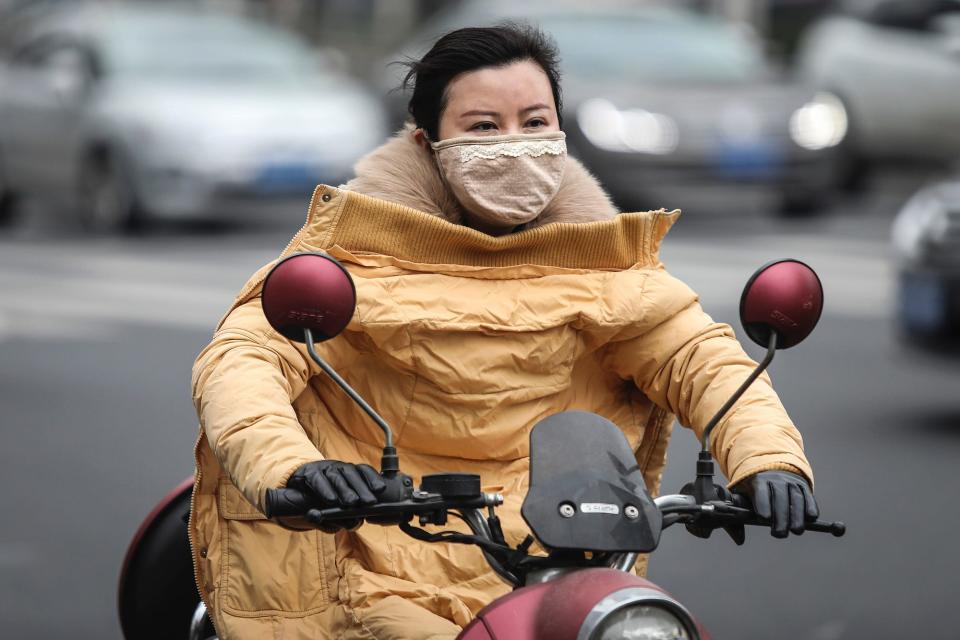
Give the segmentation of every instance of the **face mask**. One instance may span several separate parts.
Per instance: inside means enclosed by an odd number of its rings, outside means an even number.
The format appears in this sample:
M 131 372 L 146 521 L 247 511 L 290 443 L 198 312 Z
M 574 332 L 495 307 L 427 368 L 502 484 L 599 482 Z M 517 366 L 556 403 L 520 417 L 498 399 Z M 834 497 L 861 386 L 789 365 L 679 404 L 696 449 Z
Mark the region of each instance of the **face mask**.
M 531 221 L 541 213 L 556 194 L 562 181 L 566 160 L 565 134 L 561 131 L 539 134 L 520 134 L 496 136 L 473 136 L 448 139 L 432 144 L 440 171 L 446 183 L 461 204 L 481 222 L 498 227 L 517 226 Z

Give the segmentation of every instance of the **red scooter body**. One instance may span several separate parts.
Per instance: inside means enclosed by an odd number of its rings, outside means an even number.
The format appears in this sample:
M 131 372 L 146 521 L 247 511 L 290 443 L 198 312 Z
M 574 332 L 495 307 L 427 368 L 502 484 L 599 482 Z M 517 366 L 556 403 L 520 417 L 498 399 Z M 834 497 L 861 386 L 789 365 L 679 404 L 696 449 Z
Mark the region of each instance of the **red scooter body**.
M 192 559 L 187 532 L 187 521 L 194 478 L 190 476 L 180 483 L 162 499 L 140 525 L 129 546 L 121 568 L 118 590 L 118 611 L 124 638 L 146 640 L 182 637 L 200 600 L 194 580 Z
M 144 520 L 130 545 L 122 566 L 118 594 L 121 623 L 125 638 L 178 637 L 199 599 L 192 580 L 183 580 L 183 570 L 170 575 L 171 568 L 185 567 L 188 574 L 192 560 L 185 545 L 185 522 L 180 511 L 187 505 L 194 480 L 190 476 L 165 496 Z M 518 589 L 495 600 L 480 611 L 475 619 L 458 636 L 459 640 L 535 640 L 541 638 L 556 640 L 574 640 L 589 612 L 608 595 L 628 589 L 642 589 L 650 592 L 651 598 L 673 599 L 653 582 L 615 569 L 595 568 L 578 570 L 560 578 Z M 700 640 L 710 640 L 710 635 L 695 621 Z M 161 572 L 156 567 L 161 562 L 167 569 Z
M 458 636 L 459 640 L 532 640 L 543 638 L 554 640 L 575 640 L 589 613 L 597 604 L 610 595 L 628 589 L 642 589 L 650 592 L 651 600 L 662 599 L 675 602 L 666 592 L 650 581 L 631 574 L 608 568 L 596 568 L 576 571 L 564 577 L 519 589 L 498 599 L 480 611 L 474 621 Z M 710 640 L 710 636 L 700 624 L 695 623 L 701 640 Z

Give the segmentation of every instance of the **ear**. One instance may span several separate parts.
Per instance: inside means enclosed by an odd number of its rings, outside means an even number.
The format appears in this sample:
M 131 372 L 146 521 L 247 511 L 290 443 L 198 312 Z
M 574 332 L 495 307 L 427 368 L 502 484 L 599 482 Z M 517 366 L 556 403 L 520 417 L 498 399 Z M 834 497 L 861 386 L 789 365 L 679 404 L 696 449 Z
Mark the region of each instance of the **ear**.
M 412 136 L 415 142 L 422 148 L 427 151 L 431 151 L 430 143 L 422 128 L 417 128 L 412 131 Z

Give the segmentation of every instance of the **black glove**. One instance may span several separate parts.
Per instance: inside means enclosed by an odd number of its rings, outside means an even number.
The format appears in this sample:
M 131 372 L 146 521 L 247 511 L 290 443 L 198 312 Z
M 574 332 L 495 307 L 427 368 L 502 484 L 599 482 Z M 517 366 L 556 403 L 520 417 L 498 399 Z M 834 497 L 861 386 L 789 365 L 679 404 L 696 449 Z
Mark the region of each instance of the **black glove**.
M 368 465 L 347 463 L 335 460 L 319 460 L 302 465 L 289 478 L 285 488 L 268 490 L 266 509 L 268 517 L 303 515 L 310 509 L 321 509 L 335 507 L 347 508 L 374 504 L 378 501 L 377 496 L 387 487 L 378 472 Z M 344 522 L 339 528 L 352 528 L 350 522 Z
M 758 516 L 771 522 L 771 534 L 777 538 L 787 538 L 788 531 L 798 535 L 804 532 L 806 520 L 816 520 L 819 515 L 819 510 L 808 483 L 802 476 L 784 471 L 765 471 L 745 479 L 733 487 L 733 491 L 749 497 Z

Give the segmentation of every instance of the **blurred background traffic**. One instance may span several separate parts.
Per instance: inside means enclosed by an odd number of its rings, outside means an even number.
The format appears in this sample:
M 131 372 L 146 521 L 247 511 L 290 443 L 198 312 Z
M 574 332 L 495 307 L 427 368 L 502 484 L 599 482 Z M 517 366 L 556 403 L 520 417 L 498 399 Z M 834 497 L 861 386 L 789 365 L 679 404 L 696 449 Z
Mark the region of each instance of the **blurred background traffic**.
M 800 257 L 820 272 L 827 292 L 825 322 L 809 342 L 774 365 L 774 382 L 806 438 L 825 515 L 851 524 L 844 540 L 753 541 L 744 547 L 667 535 L 651 566 L 651 577 L 683 600 L 719 638 L 960 638 L 946 616 L 959 594 L 960 558 L 950 540 L 960 517 L 942 511 L 960 438 L 960 0 L 713 0 L 552 2 L 481 0 L 219 0 L 207 2 L 0 0 L 0 405 L 4 418 L 0 485 L 15 488 L 0 528 L 0 637 L 119 637 L 111 593 L 126 542 L 154 501 L 190 472 L 195 423 L 189 396 L 189 367 L 246 275 L 278 254 L 302 222 L 314 185 L 346 183 L 355 161 L 401 126 L 407 114 L 400 61 L 421 56 L 445 31 L 511 19 L 538 24 L 556 39 L 562 58 L 565 124 L 569 148 L 602 181 L 623 209 L 680 208 L 685 212 L 662 251 L 668 268 L 694 287 L 713 316 L 735 324 L 739 289 L 755 267 L 774 257 Z M 691 471 L 693 438 L 676 431 L 664 487 L 677 488 Z M 775 586 L 787 580 L 800 585 L 792 603 L 777 599 Z M 872 495 L 871 481 L 894 481 L 895 494 Z

